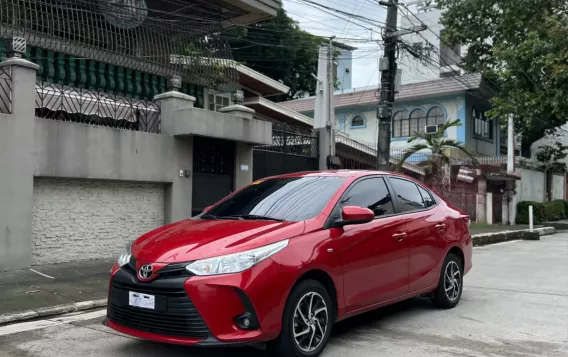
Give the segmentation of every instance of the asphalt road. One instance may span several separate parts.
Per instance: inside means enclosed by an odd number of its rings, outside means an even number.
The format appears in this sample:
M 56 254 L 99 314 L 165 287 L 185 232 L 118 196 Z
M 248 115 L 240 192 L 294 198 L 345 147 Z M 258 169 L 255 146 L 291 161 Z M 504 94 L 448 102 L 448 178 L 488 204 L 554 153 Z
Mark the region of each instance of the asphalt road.
M 365 356 L 414 357 L 428 356 L 437 357 L 502 357 L 543 357 L 568 356 L 568 234 L 558 234 L 539 241 L 515 242 L 474 249 L 474 269 L 466 278 L 462 300 L 456 309 L 445 311 L 435 310 L 426 299 L 415 299 L 354 318 L 335 325 L 330 345 L 324 353 L 324 357 Z M 143 357 L 265 357 L 268 353 L 252 348 L 230 349 L 198 349 L 144 342 L 116 334 L 100 324 L 104 311 L 66 317 L 62 321 L 52 320 L 0 327 L 0 357 L 65 357 L 70 356 Z

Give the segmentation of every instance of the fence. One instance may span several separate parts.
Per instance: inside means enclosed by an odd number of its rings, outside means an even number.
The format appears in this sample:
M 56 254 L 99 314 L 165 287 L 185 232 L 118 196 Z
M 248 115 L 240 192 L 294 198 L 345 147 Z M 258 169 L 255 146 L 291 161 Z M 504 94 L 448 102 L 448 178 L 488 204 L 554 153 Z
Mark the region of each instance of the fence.
M 257 150 L 277 152 L 291 155 L 295 155 L 311 157 L 318 157 L 318 137 L 317 133 L 314 129 L 295 126 L 290 124 L 273 122 L 272 139 L 272 144 L 256 146 L 255 149 Z
M 12 86 L 11 67 L 2 67 L 0 70 L 0 113 L 7 114 L 12 114 Z
M 160 133 L 160 108 L 158 104 L 150 100 L 140 99 L 83 88 L 74 87 L 45 82 L 39 82 L 36 87 L 36 116 L 41 118 L 66 121 L 131 130 L 154 133 Z

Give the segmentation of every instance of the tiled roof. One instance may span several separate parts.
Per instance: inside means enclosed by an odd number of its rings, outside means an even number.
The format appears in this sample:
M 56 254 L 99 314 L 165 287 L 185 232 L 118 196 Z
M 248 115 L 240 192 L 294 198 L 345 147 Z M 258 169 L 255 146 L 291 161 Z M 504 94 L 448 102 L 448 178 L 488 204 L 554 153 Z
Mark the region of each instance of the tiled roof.
M 402 86 L 395 99 L 400 101 L 411 100 L 457 93 L 472 89 L 477 89 L 481 87 L 481 75 L 477 74 L 471 74 L 462 76 L 458 79 L 454 77 L 440 79 L 432 81 L 410 84 Z M 376 96 L 378 89 L 370 89 L 356 90 L 349 92 L 342 93 L 334 95 L 335 108 L 350 107 L 350 106 L 375 104 L 379 102 Z M 315 97 L 311 97 L 279 103 L 281 105 L 293 110 L 300 112 L 313 112 L 314 108 Z

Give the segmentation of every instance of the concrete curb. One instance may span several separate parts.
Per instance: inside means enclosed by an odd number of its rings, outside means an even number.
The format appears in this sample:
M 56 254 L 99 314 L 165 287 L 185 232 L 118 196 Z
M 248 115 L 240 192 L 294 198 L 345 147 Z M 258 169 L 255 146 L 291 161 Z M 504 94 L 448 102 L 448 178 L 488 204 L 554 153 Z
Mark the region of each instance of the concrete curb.
M 490 233 L 477 234 L 472 237 L 474 246 L 481 246 L 503 242 L 515 240 L 540 240 L 540 236 L 549 235 L 556 233 L 556 229 L 552 227 L 545 227 L 541 228 L 535 228 L 532 233 L 528 230 L 506 231 Z
M 107 305 L 107 299 L 102 299 L 100 300 L 86 301 L 55 306 L 42 308 L 34 310 L 30 310 L 14 313 L 0 314 L 0 326 L 16 322 L 20 322 L 45 317 L 49 317 L 74 312 L 86 311 L 94 309 L 106 307 Z

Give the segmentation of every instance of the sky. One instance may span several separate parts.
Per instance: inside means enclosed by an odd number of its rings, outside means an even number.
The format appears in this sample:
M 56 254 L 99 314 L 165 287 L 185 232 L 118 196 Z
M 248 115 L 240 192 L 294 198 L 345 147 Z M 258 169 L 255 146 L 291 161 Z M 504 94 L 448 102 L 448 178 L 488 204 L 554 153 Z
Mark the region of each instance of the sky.
M 366 87 L 379 84 L 378 60 L 382 54 L 382 49 L 376 41 L 380 39 L 381 29 L 375 25 L 356 21 L 360 25 L 338 18 L 337 16 L 354 21 L 344 14 L 338 14 L 330 10 L 321 10 L 303 0 L 283 0 L 283 6 L 290 17 L 297 21 L 302 29 L 316 35 L 327 37 L 336 36 L 338 41 L 357 47 L 353 54 L 352 87 L 357 88 Z M 386 9 L 378 4 L 376 0 L 307 0 L 349 13 L 366 17 L 384 23 L 386 16 Z

